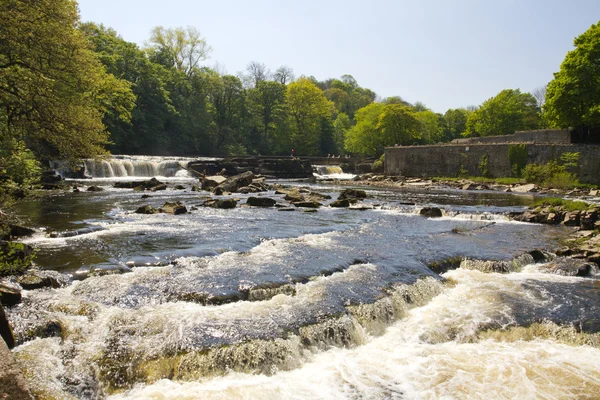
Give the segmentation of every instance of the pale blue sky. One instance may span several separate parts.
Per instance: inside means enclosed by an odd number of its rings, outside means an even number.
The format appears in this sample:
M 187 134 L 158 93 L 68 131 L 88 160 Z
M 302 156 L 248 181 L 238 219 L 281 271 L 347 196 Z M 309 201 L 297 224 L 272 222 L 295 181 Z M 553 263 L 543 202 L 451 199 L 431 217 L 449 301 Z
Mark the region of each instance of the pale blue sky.
M 361 86 L 370 88 L 382 97 L 398 95 L 410 102 L 421 101 L 437 112 L 444 112 L 449 108 L 477 105 L 507 88 L 529 91 L 550 81 L 568 51 L 573 48 L 573 39 L 600 20 L 600 0 L 447 0 L 377 0 L 367 1 L 307 0 L 303 1 L 267 0 L 194 1 L 190 0 L 79 0 L 82 20 L 102 23 L 115 29 L 124 39 L 141 45 L 148 39 L 151 28 L 158 25 L 166 27 L 191 26 L 197 27 L 214 50 L 205 65 L 212 66 L 217 62 L 232 74 L 242 71 L 251 60 L 266 64 L 272 71 L 282 65 L 291 66 L 296 76 L 313 75 L 319 80 L 351 73 Z

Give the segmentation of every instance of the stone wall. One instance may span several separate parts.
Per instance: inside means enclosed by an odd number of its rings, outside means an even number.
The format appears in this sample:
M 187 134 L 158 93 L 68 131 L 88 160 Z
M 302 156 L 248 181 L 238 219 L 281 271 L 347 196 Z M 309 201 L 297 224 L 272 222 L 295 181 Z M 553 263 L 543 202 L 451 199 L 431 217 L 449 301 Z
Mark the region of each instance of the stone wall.
M 543 143 L 566 144 L 571 144 L 572 142 L 571 133 L 567 130 L 534 130 L 532 131 L 518 131 L 511 135 L 493 136 L 456 139 L 451 142 L 454 144 L 479 144 L 502 143 Z
M 425 146 L 391 147 L 385 149 L 385 174 L 390 175 L 396 175 L 418 177 L 447 176 L 455 177 L 461 175 L 461 170 L 468 175 L 475 176 L 480 176 L 481 172 L 479 168 L 483 156 L 487 154 L 488 162 L 487 168 L 490 177 L 510 177 L 512 172 L 508 156 L 510 144 L 452 144 Z M 527 147 L 528 157 L 526 162 L 539 164 L 558 159 L 565 152 L 580 152 L 579 166 L 573 170 L 578 176 L 582 183 L 600 184 L 600 146 L 596 145 L 537 144 L 528 142 Z

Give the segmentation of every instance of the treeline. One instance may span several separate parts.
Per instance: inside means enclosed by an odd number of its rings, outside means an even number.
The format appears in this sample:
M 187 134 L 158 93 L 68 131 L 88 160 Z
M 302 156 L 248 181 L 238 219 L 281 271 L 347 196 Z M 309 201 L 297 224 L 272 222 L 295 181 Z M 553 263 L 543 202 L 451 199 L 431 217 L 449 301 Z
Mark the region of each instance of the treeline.
M 477 107 L 451 109 L 442 114 L 434 112 L 421 103 L 410 104 L 398 96 L 381 99 L 371 90 L 363 87 L 350 75 L 320 81 L 311 76 L 294 77 L 291 67 L 282 66 L 272 71 L 259 62 L 251 62 L 243 72 L 233 76 L 203 65 L 210 52 L 210 46 L 195 28 L 154 28 L 144 49 L 124 40 L 114 30 L 94 23 L 81 23 L 75 0 L 3 0 L 0 9 L 0 187 L 25 185 L 37 176 L 39 161 L 53 158 L 74 159 L 100 155 L 109 150 L 114 153 L 169 155 L 288 155 L 293 148 L 297 155 L 353 154 L 379 156 L 385 146 L 430 144 L 449 141 L 460 136 L 483 136 L 509 134 L 519 130 L 553 127 L 572 127 L 585 136 L 594 136 L 600 123 L 600 66 L 600 27 L 596 24 L 575 40 L 576 48 L 569 53 L 553 81 L 529 94 L 516 89 L 506 89 Z

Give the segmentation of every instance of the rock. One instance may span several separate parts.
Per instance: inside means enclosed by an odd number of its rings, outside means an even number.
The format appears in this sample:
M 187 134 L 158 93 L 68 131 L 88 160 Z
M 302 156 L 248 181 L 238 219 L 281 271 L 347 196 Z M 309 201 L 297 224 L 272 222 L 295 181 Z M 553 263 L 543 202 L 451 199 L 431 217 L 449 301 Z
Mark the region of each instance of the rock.
M 372 210 L 374 206 L 362 204 L 357 204 L 359 205 L 353 205 L 347 208 L 350 210 L 359 211 L 361 211 Z
M 29 270 L 23 275 L 17 277 L 16 282 L 25 290 L 32 290 L 44 288 L 59 288 L 67 284 L 69 278 L 55 271 Z
M 218 176 L 212 176 L 204 177 L 202 180 L 201 186 L 202 190 L 210 191 L 218 186 L 222 183 L 226 181 L 227 179 L 226 177 L 217 175 Z
M 593 196 L 595 197 L 599 196 L 600 191 L 595 189 L 591 189 L 589 193 L 589 196 Z
M 289 193 L 284 196 L 284 200 L 294 203 L 295 202 L 300 202 L 305 201 L 305 196 L 299 193 Z
M 212 199 L 206 200 L 203 204 L 204 207 L 207 207 L 223 209 L 231 209 L 236 207 L 237 205 L 237 200 L 232 198 L 228 198 L 230 199 Z
M 254 178 L 254 172 L 248 171 L 238 175 L 236 175 L 228 178 L 223 182 L 216 187 L 215 190 L 220 188 L 222 191 L 229 192 L 234 192 L 238 191 L 241 187 L 247 186 L 251 184 Z
M 462 186 L 462 190 L 474 190 L 476 189 L 476 185 L 474 183 L 470 182 L 471 183 L 466 183 L 466 184 Z
M 15 340 L 13 332 L 5 313 L 2 305 L 0 305 L 0 335 L 8 347 L 9 348 L 13 348 L 15 345 Z
M 296 209 L 291 207 L 281 207 L 283 208 L 278 208 L 278 212 L 279 211 L 287 212 L 296 211 Z
M 562 215 L 558 213 L 553 213 L 551 212 L 547 214 L 546 223 L 549 224 L 559 224 L 562 220 Z
M 527 184 L 525 185 L 519 185 L 512 188 L 512 192 L 521 193 L 533 192 L 537 192 L 539 188 L 538 187 L 537 185 L 533 184 Z
M 18 287 L 4 283 L 0 283 L 0 304 L 8 307 L 13 306 L 21 302 L 21 291 Z
M 97 192 L 104 191 L 104 189 L 98 186 L 95 185 L 93 186 L 88 187 L 87 191 L 90 192 Z
M 165 190 L 167 189 L 167 185 L 163 183 L 160 184 L 155 186 L 154 186 L 149 189 L 152 191 L 160 191 Z
M 153 196 L 146 194 L 145 194 L 141 196 L 141 199 L 145 199 L 150 198 Z
M 21 237 L 30 236 L 36 233 L 36 231 L 32 229 L 24 227 L 17 225 L 10 225 L 10 235 L 13 237 Z
M 582 229 L 587 230 L 591 230 L 595 229 L 595 225 L 599 218 L 598 212 L 595 210 L 589 210 L 582 212 L 580 215 L 580 224 Z
M 177 190 L 185 190 L 186 188 L 185 186 L 181 185 L 177 185 L 172 189 Z
M 167 202 L 158 210 L 162 213 L 165 213 L 174 215 L 178 215 L 187 213 L 188 212 L 187 208 L 180 202 L 178 201 L 176 202 Z
M 336 200 L 331 203 L 330 202 L 330 207 L 342 208 L 346 208 L 350 206 L 350 200 L 348 199 L 344 199 L 340 200 Z
M 191 191 L 193 192 L 197 192 L 200 191 L 200 187 L 197 185 L 192 185 L 191 187 Z
M 338 200 L 342 200 L 347 199 L 351 201 L 351 202 L 355 202 L 359 200 L 360 199 L 366 198 L 367 196 L 366 192 L 364 190 L 354 189 L 344 189 L 346 190 L 342 191 L 338 197 Z
M 27 386 L 26 381 L 20 368 L 16 362 L 12 353 L 4 342 L 0 340 L 0 399 L 17 400 L 33 400 L 33 398 L 29 392 Z
M 550 272 L 560 275 L 569 276 L 577 276 L 584 277 L 592 275 L 596 272 L 598 268 L 596 264 L 582 260 L 565 257 L 559 257 L 547 264 L 545 268 Z
M 162 187 L 163 184 L 166 190 L 166 185 L 153 177 L 153 178 L 144 181 L 124 182 L 116 182 L 112 187 L 119 188 L 125 188 L 130 189 L 143 188 L 139 190 L 145 189 L 150 190 L 157 187 Z M 162 189 L 157 189 L 160 190 Z
M 90 266 L 92 267 L 85 266 L 81 267 L 73 273 L 73 280 L 83 280 L 95 276 L 101 276 L 114 275 L 132 272 L 132 270 L 129 266 L 125 265 L 103 265 L 99 266 Z
M 580 213 L 579 211 L 575 211 L 573 212 L 569 212 L 565 214 L 564 218 L 562 223 L 567 226 L 579 226 L 580 222 Z
M 434 207 L 423 207 L 420 211 L 419 213 L 420 215 L 433 218 L 442 217 L 442 212 L 440 208 Z
M 276 200 L 270 198 L 264 197 L 249 197 L 247 200 L 246 204 L 257 207 L 272 207 L 276 204 Z
M 330 200 L 332 197 L 330 195 L 326 195 L 316 192 L 310 192 L 308 196 L 314 199 L 325 200 Z
M 149 205 L 145 205 L 140 207 L 134 212 L 137 214 L 155 214 L 159 213 L 159 210 L 155 209 L 153 206 Z
M 302 201 L 298 202 L 295 202 L 291 204 L 298 208 L 319 208 L 322 204 L 318 202 L 314 201 Z

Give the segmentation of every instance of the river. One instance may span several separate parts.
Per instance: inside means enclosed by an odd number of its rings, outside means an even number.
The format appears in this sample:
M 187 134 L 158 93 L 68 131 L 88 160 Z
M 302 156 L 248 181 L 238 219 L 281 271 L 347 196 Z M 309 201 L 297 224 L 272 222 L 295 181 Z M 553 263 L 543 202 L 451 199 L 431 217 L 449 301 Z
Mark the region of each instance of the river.
M 107 169 L 97 169 L 94 179 L 72 182 L 83 187 L 97 184 L 106 190 L 98 192 L 63 193 L 19 203 L 14 210 L 40 231 L 26 242 L 38 248 L 37 264 L 69 275 L 79 271 L 120 269 L 131 272 L 90 277 L 58 289 L 25 291 L 23 303 L 6 310 L 20 344 L 14 351 L 37 398 L 122 399 L 331 399 L 596 398 L 600 390 L 600 352 L 598 345 L 600 287 L 596 279 L 550 275 L 523 254 L 535 249 L 556 248 L 568 229 L 507 221 L 506 212 L 521 210 L 533 198 L 489 191 L 476 193 L 418 188 L 395 190 L 366 188 L 369 194 L 362 210 L 322 207 L 316 212 L 282 212 L 275 208 L 238 207 L 225 210 L 200 206 L 211 194 L 189 190 L 196 181 L 170 161 L 171 169 L 121 167 L 122 159 Z M 144 178 L 158 171 L 165 171 L 169 189 L 142 198 L 142 193 L 111 187 L 115 180 Z M 512 273 L 486 273 L 481 261 L 437 275 L 427 265 L 458 257 L 479 260 L 514 261 Z M 132 212 L 146 203 L 158 207 L 173 199 L 183 202 L 191 212 L 183 215 L 143 215 Z M 279 182 L 336 197 L 342 188 L 332 183 Z M 425 204 L 443 207 L 444 218 L 424 218 L 417 213 Z M 262 194 L 284 203 L 283 196 L 272 191 Z M 249 195 L 234 194 L 241 205 Z

